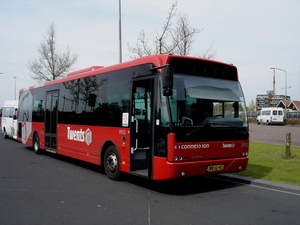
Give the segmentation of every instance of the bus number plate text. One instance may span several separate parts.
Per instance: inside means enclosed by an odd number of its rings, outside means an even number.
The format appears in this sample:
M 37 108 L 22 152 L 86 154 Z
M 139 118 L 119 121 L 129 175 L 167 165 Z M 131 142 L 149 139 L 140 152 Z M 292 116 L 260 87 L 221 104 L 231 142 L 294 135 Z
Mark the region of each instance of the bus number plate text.
M 220 171 L 224 170 L 224 165 L 222 164 L 220 165 L 210 165 L 206 167 L 206 171 L 209 172 L 213 172 Z

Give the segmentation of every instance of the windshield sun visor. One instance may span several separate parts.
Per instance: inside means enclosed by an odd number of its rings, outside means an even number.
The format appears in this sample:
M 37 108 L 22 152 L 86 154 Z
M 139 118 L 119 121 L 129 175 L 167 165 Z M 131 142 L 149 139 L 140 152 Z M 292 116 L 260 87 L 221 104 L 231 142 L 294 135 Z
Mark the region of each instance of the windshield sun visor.
M 222 101 L 227 101 L 240 102 L 241 100 L 233 91 L 227 88 L 221 88 L 209 86 L 203 85 L 205 86 L 199 86 L 186 88 L 186 94 L 191 98 L 206 99 Z

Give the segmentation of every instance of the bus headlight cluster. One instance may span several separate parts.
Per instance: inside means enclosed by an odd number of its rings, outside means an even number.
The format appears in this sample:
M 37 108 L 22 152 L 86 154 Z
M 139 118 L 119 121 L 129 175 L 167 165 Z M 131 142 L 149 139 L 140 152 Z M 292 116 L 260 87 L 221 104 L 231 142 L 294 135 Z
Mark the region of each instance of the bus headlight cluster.
M 177 160 L 182 161 L 184 157 L 182 156 L 175 156 L 174 159 L 175 161 L 179 161 Z
M 242 152 L 241 155 L 244 156 L 248 156 L 248 152 Z

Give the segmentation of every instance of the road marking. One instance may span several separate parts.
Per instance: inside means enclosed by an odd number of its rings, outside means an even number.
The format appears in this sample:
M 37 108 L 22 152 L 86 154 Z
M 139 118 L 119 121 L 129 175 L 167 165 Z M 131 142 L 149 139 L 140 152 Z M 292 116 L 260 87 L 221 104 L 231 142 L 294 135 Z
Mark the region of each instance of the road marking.
M 151 225 L 151 215 L 150 206 L 151 208 L 150 203 L 150 193 L 148 189 L 148 194 L 147 198 L 148 204 L 148 224 Z
M 253 187 L 262 189 L 269 190 L 282 193 L 289 194 L 297 196 L 300 196 L 300 193 L 298 193 L 287 191 L 282 190 L 278 189 L 272 188 L 256 185 L 250 183 L 250 184 L 245 183 L 231 180 L 232 179 L 227 179 L 224 177 L 219 177 L 209 176 L 210 178 L 219 180 L 223 180 L 237 184 L 242 186 L 247 185 Z
M 292 192 L 282 190 L 271 188 L 261 186 L 255 185 L 250 184 L 249 186 L 250 186 L 263 189 L 270 190 L 283 193 L 289 194 L 293 195 L 300 196 L 300 194 Z

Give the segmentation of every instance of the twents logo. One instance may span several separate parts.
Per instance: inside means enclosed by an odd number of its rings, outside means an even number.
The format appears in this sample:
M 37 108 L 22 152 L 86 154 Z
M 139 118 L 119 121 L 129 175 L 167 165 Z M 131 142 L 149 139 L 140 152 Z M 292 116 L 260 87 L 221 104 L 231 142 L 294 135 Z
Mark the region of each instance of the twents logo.
M 82 142 L 86 142 L 87 145 L 90 145 L 92 142 L 92 133 L 90 129 L 89 128 L 85 131 L 82 131 L 82 129 L 78 130 L 71 130 L 71 128 L 69 127 L 67 127 L 67 139 L 70 140 Z

